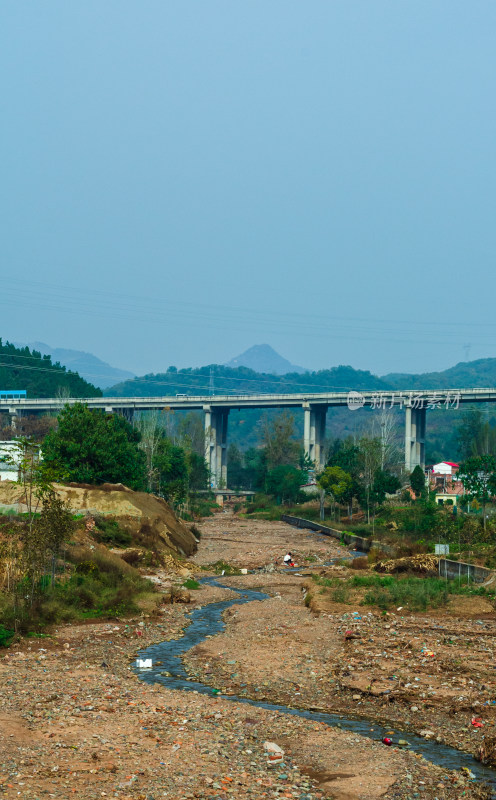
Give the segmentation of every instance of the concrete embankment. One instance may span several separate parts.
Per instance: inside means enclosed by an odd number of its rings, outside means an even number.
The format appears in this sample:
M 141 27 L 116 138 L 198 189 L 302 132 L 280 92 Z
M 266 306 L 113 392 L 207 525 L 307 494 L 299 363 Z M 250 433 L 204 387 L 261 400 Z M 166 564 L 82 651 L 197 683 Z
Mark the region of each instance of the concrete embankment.
M 313 521 L 287 515 L 282 515 L 281 520 L 295 527 L 308 529 L 324 534 L 322 535 L 331 536 L 363 552 L 367 552 L 371 549 L 375 547 L 389 555 L 395 556 L 395 548 L 377 541 L 362 537 L 329 527 Z
M 282 515 L 281 520 L 295 527 L 308 529 L 336 538 L 365 553 L 374 547 L 394 557 L 395 553 L 395 548 L 377 541 L 347 533 L 309 520 L 287 515 Z M 482 583 L 486 581 L 493 575 L 493 571 L 487 568 L 464 562 L 441 558 L 439 562 L 440 575 L 449 579 L 463 577 L 475 583 Z

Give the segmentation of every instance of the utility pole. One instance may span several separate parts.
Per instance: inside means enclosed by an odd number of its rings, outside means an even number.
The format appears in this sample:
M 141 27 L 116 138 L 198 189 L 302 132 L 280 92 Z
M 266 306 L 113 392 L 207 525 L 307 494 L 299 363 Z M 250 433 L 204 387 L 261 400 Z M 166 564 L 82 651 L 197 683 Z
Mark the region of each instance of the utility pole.
M 210 367 L 209 388 L 209 393 L 211 396 L 215 394 L 214 375 L 214 371 L 213 366 Z

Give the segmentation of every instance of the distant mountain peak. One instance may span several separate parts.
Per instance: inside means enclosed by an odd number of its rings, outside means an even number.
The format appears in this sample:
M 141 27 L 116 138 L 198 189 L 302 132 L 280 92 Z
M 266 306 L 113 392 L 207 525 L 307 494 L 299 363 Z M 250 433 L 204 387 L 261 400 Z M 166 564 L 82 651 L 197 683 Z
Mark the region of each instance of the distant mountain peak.
M 293 364 L 274 350 L 269 344 L 260 344 L 251 347 L 240 355 L 227 362 L 225 366 L 233 368 L 244 367 L 254 370 L 255 372 L 268 374 L 281 375 L 292 373 L 303 374 L 309 370 Z
M 36 341 L 27 344 L 29 348 L 51 356 L 53 363 L 59 362 L 63 366 L 72 371 L 76 372 L 87 381 L 102 389 L 107 388 L 121 381 L 134 378 L 134 373 L 113 367 L 92 354 L 84 351 L 53 347 L 42 342 Z M 25 346 L 24 344 L 16 343 L 17 346 Z

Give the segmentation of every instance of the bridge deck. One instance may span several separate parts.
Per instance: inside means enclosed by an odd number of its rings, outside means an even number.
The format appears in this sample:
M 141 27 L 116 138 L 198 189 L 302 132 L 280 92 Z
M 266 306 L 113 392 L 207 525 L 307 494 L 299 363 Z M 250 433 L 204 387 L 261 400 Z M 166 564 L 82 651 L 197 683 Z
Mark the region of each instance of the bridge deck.
M 0 399 L 0 411 L 7 412 L 13 410 L 29 412 L 58 411 L 66 404 L 81 402 L 92 408 L 115 410 L 189 410 L 209 408 L 213 409 L 271 408 L 300 407 L 310 405 L 333 407 L 346 406 L 352 409 L 363 407 L 382 408 L 404 407 L 423 408 L 456 407 L 460 404 L 469 403 L 496 402 L 496 388 L 472 388 L 466 389 L 415 390 L 390 391 L 386 392 L 370 391 L 330 392 L 286 394 L 259 394 L 200 396 L 126 397 L 80 398 Z

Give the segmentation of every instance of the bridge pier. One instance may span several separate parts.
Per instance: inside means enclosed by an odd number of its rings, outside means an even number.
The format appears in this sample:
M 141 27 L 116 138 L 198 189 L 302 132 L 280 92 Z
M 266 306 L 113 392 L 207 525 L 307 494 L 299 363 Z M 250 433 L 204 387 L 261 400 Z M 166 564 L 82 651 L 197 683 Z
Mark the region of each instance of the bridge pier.
M 134 416 L 134 409 L 132 408 L 127 407 L 127 408 L 118 409 L 117 412 L 120 416 L 124 417 L 130 424 L 133 424 Z
M 215 488 L 227 487 L 227 438 L 229 409 L 225 408 L 213 409 L 209 406 L 204 406 L 205 420 L 205 458 L 210 474 L 211 488 Z
M 17 427 L 17 423 L 22 415 L 22 410 L 15 408 L 9 408 L 8 410 L 10 425 L 13 431 L 15 431 Z
M 410 405 L 405 405 L 405 472 L 409 475 L 418 464 L 425 470 L 425 444 L 426 422 L 426 408 L 414 408 Z
M 307 402 L 303 403 L 304 417 L 304 449 L 305 455 L 315 464 L 315 468 L 318 472 L 324 465 L 324 446 L 326 423 L 327 405 L 314 405 Z

